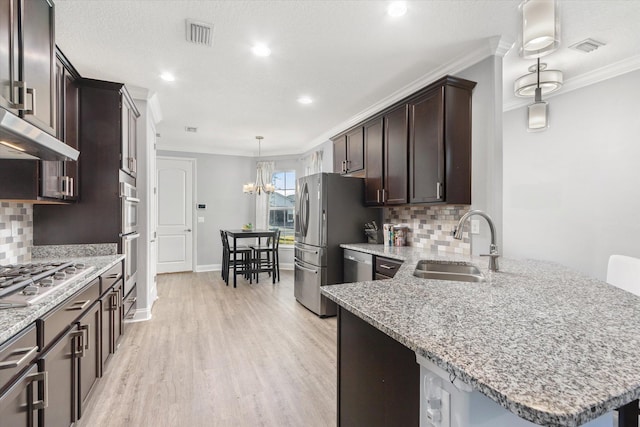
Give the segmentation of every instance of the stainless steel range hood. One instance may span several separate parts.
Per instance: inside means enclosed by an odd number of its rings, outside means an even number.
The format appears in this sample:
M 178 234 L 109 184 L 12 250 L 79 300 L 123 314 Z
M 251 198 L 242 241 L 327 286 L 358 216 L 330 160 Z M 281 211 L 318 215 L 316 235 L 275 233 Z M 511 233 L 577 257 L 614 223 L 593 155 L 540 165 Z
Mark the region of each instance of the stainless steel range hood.
M 78 151 L 22 119 L 14 115 L 0 107 L 0 158 L 21 159 L 66 160 L 77 160 L 80 151 Z

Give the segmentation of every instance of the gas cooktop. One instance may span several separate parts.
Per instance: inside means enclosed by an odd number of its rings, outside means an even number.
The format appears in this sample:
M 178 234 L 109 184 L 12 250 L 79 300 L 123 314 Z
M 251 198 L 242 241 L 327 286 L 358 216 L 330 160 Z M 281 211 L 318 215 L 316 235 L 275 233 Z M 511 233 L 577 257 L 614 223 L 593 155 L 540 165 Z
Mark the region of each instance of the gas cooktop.
M 0 266 L 0 308 L 24 307 L 37 303 L 51 293 L 63 287 L 84 273 L 93 270 L 93 266 L 87 266 L 83 263 L 63 262 L 44 262 L 16 265 Z

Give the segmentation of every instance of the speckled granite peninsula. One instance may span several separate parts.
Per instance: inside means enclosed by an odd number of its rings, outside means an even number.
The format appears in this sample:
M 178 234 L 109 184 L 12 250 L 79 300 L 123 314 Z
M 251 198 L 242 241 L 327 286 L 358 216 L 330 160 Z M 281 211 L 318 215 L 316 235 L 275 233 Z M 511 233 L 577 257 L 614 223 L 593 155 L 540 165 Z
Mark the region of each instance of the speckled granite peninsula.
M 487 259 L 433 254 L 409 247 L 385 248 L 381 245 L 349 244 L 342 247 L 406 261 L 393 279 L 328 286 L 323 287 L 322 294 L 362 319 L 519 416 L 540 425 L 557 426 L 578 426 L 640 397 L 640 298 L 617 288 L 550 262 L 500 259 L 500 272 L 487 271 Z M 412 275 L 419 259 L 470 263 L 480 268 L 486 279 L 483 284 L 419 279 Z
M 4 342 L 74 294 L 92 281 L 124 258 L 124 255 L 108 255 L 104 256 L 98 256 L 76 257 L 64 258 L 75 263 L 81 262 L 89 266 L 94 266 L 91 270 L 87 269 L 86 273 L 78 276 L 77 280 L 70 283 L 63 288 L 52 293 L 36 304 L 26 307 L 4 309 L 0 309 L 0 345 Z

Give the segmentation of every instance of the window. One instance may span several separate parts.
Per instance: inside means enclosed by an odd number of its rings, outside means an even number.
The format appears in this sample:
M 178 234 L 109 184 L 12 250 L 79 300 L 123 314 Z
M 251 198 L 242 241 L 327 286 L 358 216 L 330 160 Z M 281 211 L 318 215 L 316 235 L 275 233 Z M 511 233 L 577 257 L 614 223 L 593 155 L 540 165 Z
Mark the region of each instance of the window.
M 269 208 L 269 228 L 276 228 L 281 231 L 280 244 L 288 244 L 293 245 L 295 236 L 294 221 L 295 211 L 295 171 L 279 171 L 272 174 L 272 182 L 276 190 L 270 195 Z

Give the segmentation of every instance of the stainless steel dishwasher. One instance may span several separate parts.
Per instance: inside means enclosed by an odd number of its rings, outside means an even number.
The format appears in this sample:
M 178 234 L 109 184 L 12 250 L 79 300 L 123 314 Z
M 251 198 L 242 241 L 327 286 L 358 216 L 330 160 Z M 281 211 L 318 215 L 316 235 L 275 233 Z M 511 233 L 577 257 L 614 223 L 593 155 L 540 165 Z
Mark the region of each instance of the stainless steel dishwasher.
M 344 249 L 344 283 L 349 283 L 373 280 L 373 255 L 365 253 L 348 249 Z

